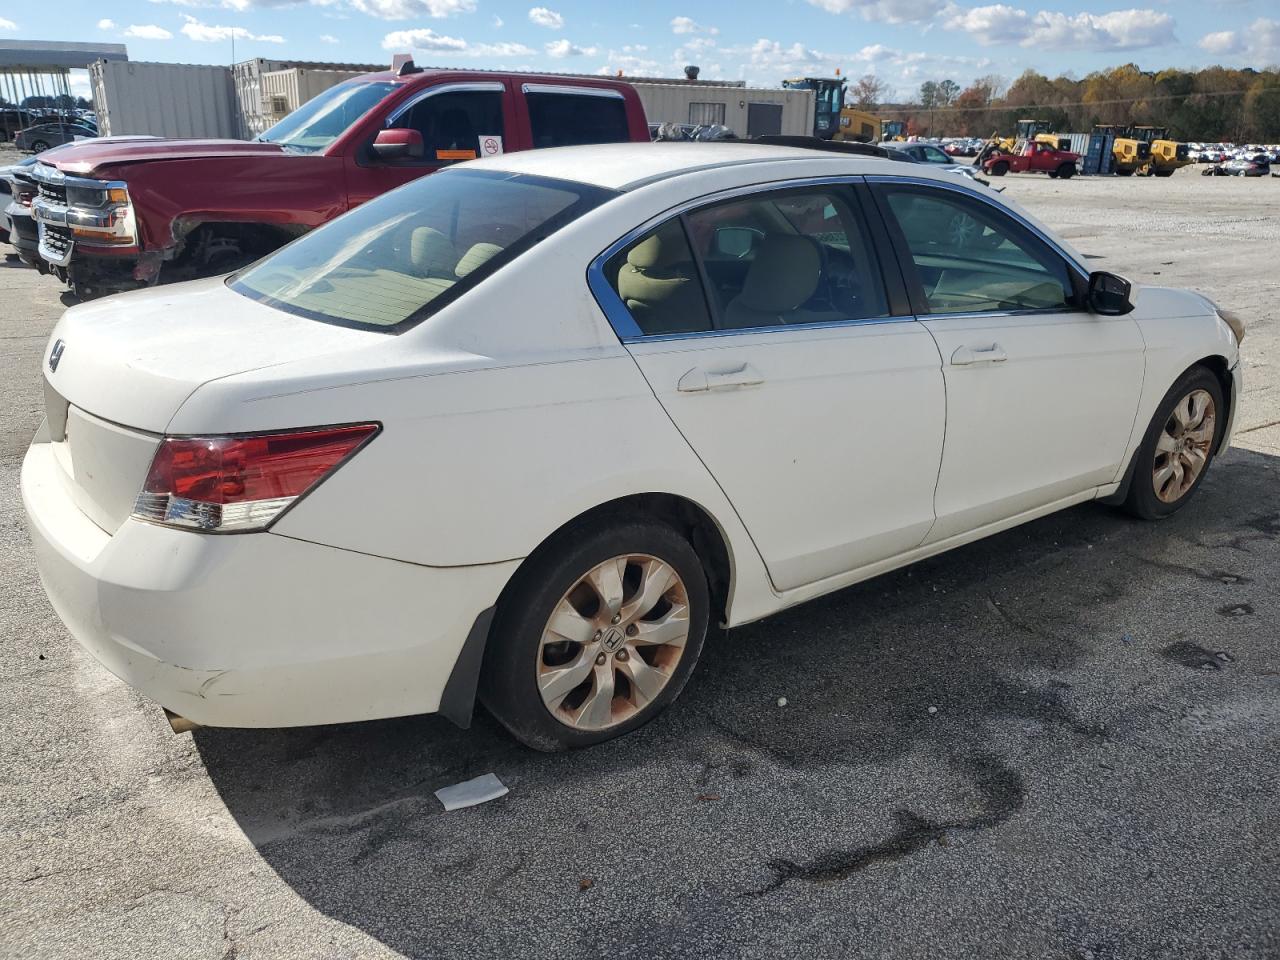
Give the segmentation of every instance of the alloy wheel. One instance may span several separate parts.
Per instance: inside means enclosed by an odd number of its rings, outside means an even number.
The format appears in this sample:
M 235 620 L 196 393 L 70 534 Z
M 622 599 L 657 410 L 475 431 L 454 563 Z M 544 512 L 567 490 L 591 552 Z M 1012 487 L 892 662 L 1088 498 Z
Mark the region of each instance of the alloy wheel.
M 558 721 L 580 731 L 601 731 L 622 724 L 654 702 L 665 689 L 684 654 L 690 631 L 689 595 L 682 579 L 671 565 L 651 555 L 635 554 L 611 558 L 587 571 L 559 601 L 548 620 L 539 643 L 536 683 L 545 706 Z
M 1181 499 L 1194 485 L 1207 465 L 1216 428 L 1216 411 L 1214 399 L 1206 390 L 1196 388 L 1178 401 L 1157 440 L 1153 468 L 1153 486 L 1159 501 L 1172 504 Z

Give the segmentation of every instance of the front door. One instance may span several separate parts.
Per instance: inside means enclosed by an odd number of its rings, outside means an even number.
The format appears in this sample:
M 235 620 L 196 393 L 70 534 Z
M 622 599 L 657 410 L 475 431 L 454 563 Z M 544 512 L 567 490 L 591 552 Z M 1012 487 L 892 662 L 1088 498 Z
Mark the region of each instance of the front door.
M 959 189 L 885 182 L 874 189 L 902 251 L 921 322 L 937 341 L 945 375 L 947 404 L 946 446 L 936 494 L 937 523 L 928 541 L 942 540 L 1115 481 L 1133 428 L 1144 374 L 1144 342 L 1132 318 L 1099 316 L 1084 309 L 1079 271 L 1035 232 L 998 207 Z
M 611 258 L 606 272 L 636 325 L 624 339 L 660 402 L 725 492 L 763 556 L 775 586 L 784 591 L 873 563 L 918 546 L 933 523 L 932 497 L 942 450 L 945 404 L 939 357 L 930 334 L 910 316 L 895 315 L 856 196 L 849 186 L 821 185 L 762 192 L 712 204 L 667 221 Z

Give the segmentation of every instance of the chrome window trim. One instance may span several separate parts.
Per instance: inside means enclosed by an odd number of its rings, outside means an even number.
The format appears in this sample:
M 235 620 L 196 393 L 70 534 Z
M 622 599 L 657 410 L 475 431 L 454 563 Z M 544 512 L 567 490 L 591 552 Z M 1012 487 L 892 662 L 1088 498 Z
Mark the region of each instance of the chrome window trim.
M 534 83 L 524 83 L 521 90 L 525 94 L 536 93 L 588 96 L 621 100 L 625 98 L 622 92 L 615 89 L 589 86 L 562 85 Z
M 384 123 L 384 128 L 391 128 L 404 114 L 423 101 L 431 97 L 445 93 L 468 92 L 489 92 L 504 93 L 506 89 L 504 83 L 487 81 L 485 82 L 467 82 L 447 83 L 429 87 L 396 108 L 387 118 Z
M 948 182 L 898 175 L 868 175 L 863 178 L 869 183 L 887 183 L 921 187 L 933 187 L 958 193 L 978 200 L 1009 217 L 1060 256 L 1072 270 L 1087 283 L 1089 274 L 1075 259 L 1055 241 L 1015 210 L 978 191 L 954 182 Z M 1029 311 L 1007 311 L 998 315 L 1025 313 Z M 930 318 L 937 318 L 941 314 L 926 314 Z M 977 314 L 960 314 L 960 316 L 974 316 Z
M 593 259 L 587 270 L 588 286 L 610 325 L 624 344 L 635 342 L 658 342 L 708 337 L 736 336 L 789 331 L 842 328 L 865 324 L 878 324 L 898 322 L 915 322 L 918 318 L 912 314 L 798 324 L 789 324 L 733 329 L 719 329 L 670 334 L 644 335 L 620 297 L 606 278 L 604 268 L 609 259 L 632 242 L 659 225 L 694 209 L 743 196 L 823 185 L 856 186 L 868 179 L 862 175 L 847 175 L 775 180 L 732 188 L 692 199 L 667 209 L 629 231 Z

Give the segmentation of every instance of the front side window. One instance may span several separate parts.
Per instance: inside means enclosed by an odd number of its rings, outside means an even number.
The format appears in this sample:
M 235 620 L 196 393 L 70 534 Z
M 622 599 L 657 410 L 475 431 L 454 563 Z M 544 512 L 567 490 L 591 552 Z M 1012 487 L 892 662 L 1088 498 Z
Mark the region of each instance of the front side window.
M 932 163 L 949 164 L 953 162 L 944 151 L 932 146 L 927 146 L 923 148 L 925 161 Z
M 612 192 L 577 183 L 523 175 L 459 169 L 424 177 L 373 200 L 288 245 L 232 278 L 232 290 L 288 312 L 339 325 L 398 332 L 434 313 L 529 248 L 612 196 Z
M 334 86 L 306 103 L 260 135 L 257 139 L 264 142 L 278 143 L 294 152 L 313 153 L 324 150 L 352 125 L 379 103 L 397 86 L 393 83 L 348 81 Z
M 481 143 L 485 137 L 502 137 L 504 130 L 502 108 L 503 95 L 501 91 L 452 91 L 425 97 L 398 118 L 394 125 L 398 128 L 416 129 L 422 134 L 424 145 L 424 160 L 429 163 L 453 163 L 478 158 Z
M 1046 245 L 1006 215 L 979 200 L 950 191 L 922 187 L 894 186 L 886 188 L 888 206 L 906 241 L 930 313 L 975 313 L 1014 310 L 1066 310 L 1075 308 L 1073 288 L 1065 262 Z
M 619 142 L 627 142 L 630 138 L 625 101 L 620 97 L 530 91 L 526 95 L 533 145 L 537 148 Z

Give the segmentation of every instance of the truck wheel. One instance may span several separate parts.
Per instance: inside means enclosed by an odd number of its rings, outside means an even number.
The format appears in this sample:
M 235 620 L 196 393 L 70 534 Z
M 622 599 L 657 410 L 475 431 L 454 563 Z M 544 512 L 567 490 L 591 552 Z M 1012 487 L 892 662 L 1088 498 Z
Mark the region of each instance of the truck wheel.
M 1128 177 L 1133 175 L 1134 171 L 1131 169 L 1116 169 L 1115 171 L 1116 175 Z
M 1064 163 L 1056 171 L 1058 177 L 1062 179 L 1069 179 L 1077 173 L 1075 164 L 1071 163 Z
M 994 164 L 993 164 L 989 172 L 993 176 L 1003 176 L 1009 172 L 1009 164 L 1005 161 L 1000 161 Z
M 1155 170 L 1155 176 L 1160 177 L 1170 177 L 1174 174 L 1174 170 Z
M 49 145 L 46 141 L 40 140 L 36 140 L 31 145 L 32 152 L 37 154 L 45 151 L 49 149 Z

